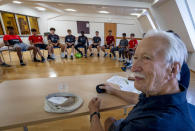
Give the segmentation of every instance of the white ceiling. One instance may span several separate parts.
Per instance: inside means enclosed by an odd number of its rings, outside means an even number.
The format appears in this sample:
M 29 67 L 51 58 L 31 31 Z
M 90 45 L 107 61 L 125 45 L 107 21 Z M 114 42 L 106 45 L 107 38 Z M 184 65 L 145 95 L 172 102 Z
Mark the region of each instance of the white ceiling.
M 147 3 L 148 4 L 150 4 L 155 0 L 83 0 L 81 1 L 84 3 L 78 3 L 80 0 L 72 0 L 68 3 L 65 2 L 68 0 L 17 0 L 23 2 L 22 5 L 27 7 L 35 9 L 35 7 L 40 6 L 46 8 L 46 11 L 58 13 L 61 12 L 59 13 L 68 12 L 63 9 L 65 9 L 69 8 L 77 10 L 78 13 L 97 14 L 98 12 L 99 11 L 104 10 L 110 12 L 109 15 L 130 16 L 130 13 L 140 13 L 146 8 L 143 8 L 139 6 L 137 5 L 143 5 Z M 97 3 L 98 4 L 92 3 L 94 4 L 83 4 L 85 3 L 88 3 L 88 1 L 92 2 L 95 1 L 106 3 L 107 2 L 115 3 L 115 5 L 109 5 L 111 4 L 105 5 L 101 4 L 101 5 Z M 12 3 L 12 0 L 0 0 L 1 5 L 3 4 Z M 137 6 L 134 7 L 124 6 L 126 1 L 130 6 L 132 2 L 132 1 L 137 3 L 134 3 L 134 5 L 136 4 Z M 123 5 L 118 4 L 121 3 L 122 3 L 123 1 Z M 147 2 L 146 3 L 142 3 L 145 2 Z M 57 1 L 59 2 L 56 2 Z M 73 3 L 70 3 L 71 2 Z M 116 6 L 117 5 L 119 6 Z

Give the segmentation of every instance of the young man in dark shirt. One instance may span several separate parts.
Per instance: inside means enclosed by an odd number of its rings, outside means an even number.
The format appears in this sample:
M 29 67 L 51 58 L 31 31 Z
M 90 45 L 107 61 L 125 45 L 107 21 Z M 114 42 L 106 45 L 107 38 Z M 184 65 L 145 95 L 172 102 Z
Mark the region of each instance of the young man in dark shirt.
M 70 29 L 68 29 L 67 32 L 68 34 L 65 38 L 65 58 L 67 58 L 68 57 L 67 48 L 71 48 L 71 59 L 73 59 L 74 51 L 74 47 L 76 39 L 74 35 L 72 35 L 72 33 Z
M 54 46 L 47 44 L 49 45 L 44 44 L 43 39 L 44 38 L 40 35 L 37 35 L 37 30 L 35 29 L 31 29 L 32 34 L 33 35 L 29 36 L 29 40 L 31 45 L 35 46 L 38 52 L 38 53 L 42 60 L 40 61 L 45 62 L 45 59 L 40 50 L 41 49 L 43 49 L 48 50 L 48 57 L 46 58 L 53 60 L 52 56 L 51 58 L 51 54 L 53 47 Z
M 110 51 L 110 59 L 112 57 L 111 53 L 111 49 L 114 47 L 115 43 L 115 39 L 113 35 L 112 34 L 112 30 L 107 31 L 109 32 L 109 34 L 106 38 L 106 42 L 104 46 L 101 47 L 103 48 L 101 48 L 104 53 L 104 57 L 108 56 L 107 55 L 106 51 L 105 50 L 105 49 L 109 49 Z
M 117 46 L 119 47 L 115 47 L 111 49 L 111 51 L 114 57 L 115 60 L 116 58 L 115 50 L 116 51 L 120 52 L 119 53 L 119 61 L 125 61 L 125 53 L 127 49 L 128 45 L 128 40 L 126 38 L 126 33 L 123 33 L 122 35 L 123 37 L 120 41 L 119 45 Z M 124 59 L 121 59 L 121 55 L 122 57 Z
M 91 52 L 90 56 L 93 56 L 95 54 L 92 52 L 92 48 L 97 48 L 98 54 L 97 55 L 99 58 L 100 54 L 100 50 L 101 38 L 99 37 L 99 33 L 100 32 L 96 31 L 96 36 L 94 36 L 92 41 L 94 42 L 89 46 L 90 54 Z
M 20 65 L 23 66 L 27 65 L 23 62 L 22 55 L 22 51 L 31 50 L 33 50 L 34 58 L 34 62 L 40 62 L 40 61 L 36 59 L 36 57 L 37 51 L 35 47 L 27 44 L 23 43 L 20 37 L 20 36 L 14 34 L 14 28 L 11 26 L 9 26 L 7 27 L 8 31 L 9 34 L 4 36 L 3 39 L 6 46 L 12 46 L 15 51 L 17 51 L 17 55 L 18 55 L 20 61 Z
M 83 56 L 82 50 L 81 52 L 79 49 L 79 47 L 83 47 L 85 52 L 85 58 L 87 58 L 87 46 L 89 45 L 88 40 L 88 38 L 84 35 L 84 31 L 81 31 L 81 36 L 78 37 L 78 43 L 75 47 L 76 50 Z M 87 45 L 86 46 L 86 44 L 87 44 Z
M 58 47 L 61 48 L 61 58 L 65 57 L 64 56 L 65 45 L 64 47 L 64 45 L 60 43 L 60 37 L 56 34 L 55 33 L 55 28 L 50 28 L 50 34 L 48 36 L 48 43 L 54 47 L 54 48 Z M 55 58 L 54 51 L 52 48 L 52 56 L 50 57 Z

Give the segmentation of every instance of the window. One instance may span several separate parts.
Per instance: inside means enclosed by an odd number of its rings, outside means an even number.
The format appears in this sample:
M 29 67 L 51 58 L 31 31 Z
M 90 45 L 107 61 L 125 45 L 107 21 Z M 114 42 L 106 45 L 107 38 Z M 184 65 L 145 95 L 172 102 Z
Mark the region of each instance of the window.
M 18 23 L 20 28 L 21 34 L 22 35 L 29 35 L 30 33 L 30 31 L 28 23 L 27 16 L 21 15 L 16 15 L 17 17 Z
M 11 13 L 2 12 L 1 15 L 2 13 L 3 22 L 5 27 L 6 33 L 8 33 L 7 28 L 9 26 L 13 26 L 14 28 L 14 30 L 15 34 L 19 34 L 18 29 L 15 18 L 15 15 Z
M 39 30 L 38 21 L 36 17 L 29 17 L 29 21 L 30 23 L 31 29 L 36 29 L 38 33 L 40 33 Z
M 3 27 L 1 22 L 1 18 L 0 20 L 0 35 L 4 35 Z

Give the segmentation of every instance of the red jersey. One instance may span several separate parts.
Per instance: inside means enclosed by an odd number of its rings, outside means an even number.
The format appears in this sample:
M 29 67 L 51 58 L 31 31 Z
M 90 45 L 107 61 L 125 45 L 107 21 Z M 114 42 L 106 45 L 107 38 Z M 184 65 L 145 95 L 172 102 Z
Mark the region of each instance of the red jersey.
M 20 37 L 21 36 L 15 35 L 4 35 L 3 40 L 5 41 L 9 41 L 7 42 L 11 45 L 22 43 L 22 41 Z
M 29 36 L 29 41 L 32 41 L 33 44 L 43 44 L 43 39 L 41 35 L 31 35 L 33 36 Z
M 134 49 L 135 49 L 138 43 L 139 42 L 135 39 L 133 39 L 129 41 L 129 48 Z
M 109 45 L 113 43 L 114 42 L 115 42 L 114 36 L 107 36 L 106 39 L 107 44 Z

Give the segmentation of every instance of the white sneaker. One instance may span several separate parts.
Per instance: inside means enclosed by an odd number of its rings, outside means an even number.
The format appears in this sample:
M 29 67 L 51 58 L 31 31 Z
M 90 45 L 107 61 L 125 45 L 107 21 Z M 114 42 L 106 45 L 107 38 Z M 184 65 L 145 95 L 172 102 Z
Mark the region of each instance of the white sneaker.
M 120 58 L 118 58 L 118 61 L 121 62 L 123 60 Z
M 53 54 L 50 56 L 55 59 L 55 55 Z
M 114 57 L 113 60 L 116 60 L 118 58 Z
M 64 56 L 64 53 L 61 53 L 61 58 L 64 58 L 65 54 Z

